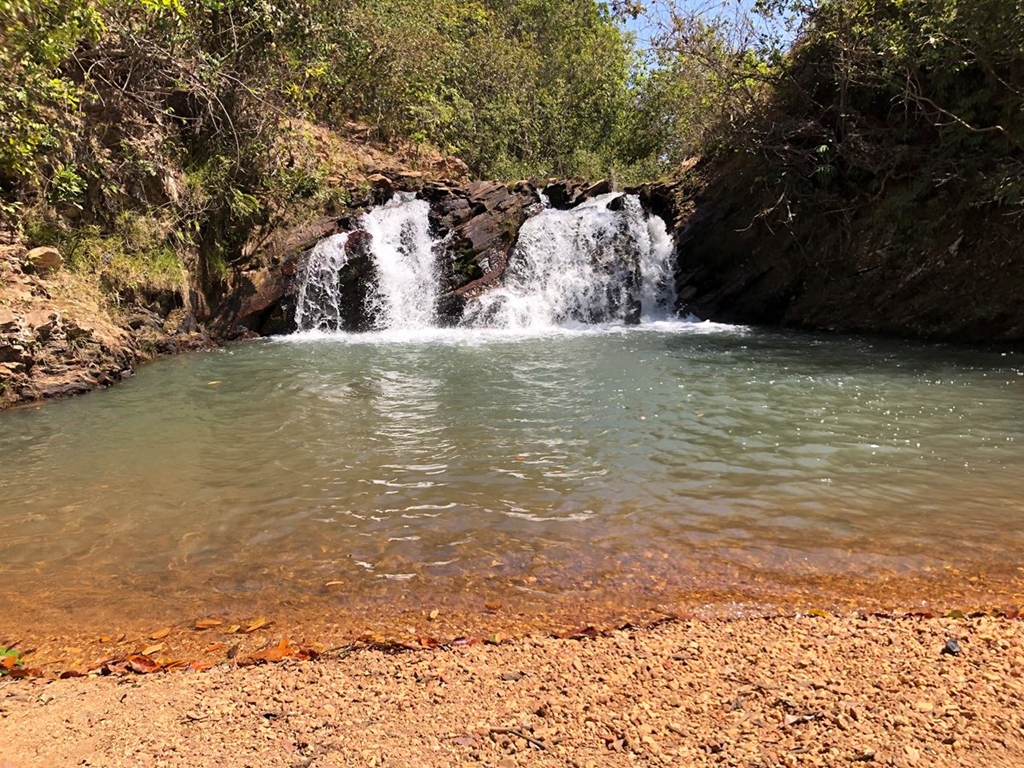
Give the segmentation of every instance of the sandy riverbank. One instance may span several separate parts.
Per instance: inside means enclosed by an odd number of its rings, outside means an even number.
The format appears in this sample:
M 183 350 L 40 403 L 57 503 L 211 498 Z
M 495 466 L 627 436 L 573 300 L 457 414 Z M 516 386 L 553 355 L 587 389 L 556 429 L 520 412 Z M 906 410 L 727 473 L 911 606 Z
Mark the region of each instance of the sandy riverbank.
M 1007 619 L 863 618 L 852 616 L 676 621 L 641 630 L 618 630 L 605 637 L 576 639 L 522 638 L 500 644 L 392 653 L 365 649 L 314 661 L 241 668 L 223 666 L 204 673 L 164 673 L 142 677 L 0 682 L 0 767 L 41 766 L 443 766 L 471 764 L 498 766 L 775 765 L 1024 766 L 1024 621 Z M 959 640 L 960 655 L 941 653 L 949 637 Z

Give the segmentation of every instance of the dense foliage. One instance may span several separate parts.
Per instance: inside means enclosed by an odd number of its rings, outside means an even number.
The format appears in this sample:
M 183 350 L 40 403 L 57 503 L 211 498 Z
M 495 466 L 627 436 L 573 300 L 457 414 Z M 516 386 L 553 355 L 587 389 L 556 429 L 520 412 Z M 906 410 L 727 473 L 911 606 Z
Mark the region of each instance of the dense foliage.
M 226 167 L 206 172 L 231 176 L 243 194 L 258 191 L 251 176 L 272 174 L 270 148 L 288 118 L 304 118 L 338 129 L 351 119 L 367 123 L 378 137 L 404 136 L 461 156 L 481 175 L 603 173 L 621 163 L 624 118 L 631 110 L 630 78 L 634 63 L 633 46 L 607 10 L 592 0 L 207 0 L 0 0 L 3 34 L 0 44 L 0 179 L 8 205 L 18 197 L 19 186 L 39 184 L 54 204 L 83 205 L 88 188 L 102 181 L 131 186 L 126 166 L 177 160 L 188 166 L 216 161 Z
M 329 173 L 298 139 L 312 126 L 338 134 L 356 130 L 380 140 L 401 139 L 463 158 L 478 176 L 605 175 L 636 179 L 669 173 L 693 153 L 748 152 L 769 160 L 776 180 L 834 191 L 883 188 L 891 176 L 926 162 L 932 179 L 956 176 L 972 163 L 988 168 L 986 196 L 1016 205 L 1024 202 L 1024 11 L 1021 0 L 762 0 L 694 9 L 693 2 L 570 0 L 0 0 L 0 217 L 44 206 L 70 229 L 117 236 L 121 253 L 137 254 L 166 266 L 166 255 L 187 240 L 206 254 L 237 253 L 255 226 L 271 227 L 280 205 L 322 202 Z M 645 19 L 656 32 L 639 48 L 621 23 L 629 17 Z M 137 235 L 141 230 L 153 236 L 148 249 Z
M 665 26 L 654 47 L 661 61 L 655 76 L 660 107 L 672 129 L 662 142 L 677 160 L 696 150 L 738 149 L 763 156 L 789 184 L 802 179 L 823 188 L 883 186 L 886 178 L 927 165 L 935 180 L 964 173 L 982 165 L 990 169 L 992 200 L 1021 203 L 1024 198 L 1022 155 L 1024 148 L 1024 2 L 1009 0 L 760 0 L 749 12 L 730 15 L 683 12 L 674 4 L 660 10 Z

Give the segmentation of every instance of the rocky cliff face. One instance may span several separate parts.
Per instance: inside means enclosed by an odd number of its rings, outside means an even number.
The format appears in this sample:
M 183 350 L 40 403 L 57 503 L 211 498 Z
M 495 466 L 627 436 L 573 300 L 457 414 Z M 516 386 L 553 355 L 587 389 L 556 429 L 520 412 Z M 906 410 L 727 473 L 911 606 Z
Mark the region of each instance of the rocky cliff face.
M 254 244 L 223 273 L 194 272 L 190 292 L 169 297 L 121 296 L 122 307 L 114 312 L 99 290 L 82 277 L 61 270 L 59 253 L 53 248 L 30 258 L 19 238 L 9 235 L 0 243 L 0 406 L 84 392 L 128 377 L 137 363 L 159 355 L 211 345 L 218 341 L 286 333 L 294 329 L 297 279 L 306 254 L 321 240 L 346 231 L 348 259 L 337 275 L 344 330 L 366 331 L 372 322 L 366 301 L 374 278 L 369 233 L 361 230 L 358 208 L 343 217 L 318 216 L 299 226 L 282 229 Z M 438 305 L 439 321 L 456 323 L 467 301 L 501 280 L 522 223 L 544 208 L 539 190 L 525 180 L 511 185 L 498 182 L 435 180 L 399 167 L 367 177 L 368 191 L 356 205 L 366 209 L 385 202 L 398 192 L 414 192 L 430 204 L 430 224 L 434 236 L 443 241 L 438 254 L 442 291 Z M 559 207 L 570 207 L 607 190 L 608 185 L 558 182 L 548 188 Z
M 520 182 L 510 187 L 498 182 L 474 182 L 464 187 L 437 184 L 426 187 L 421 194 L 431 203 L 431 226 L 436 237 L 443 237 L 449 232 L 450 241 L 442 248 L 439 261 L 442 272 L 442 293 L 439 304 L 439 314 L 442 322 L 455 323 L 460 319 L 467 299 L 493 285 L 500 279 L 508 265 L 509 257 L 522 224 L 543 208 L 537 189 L 529 182 Z
M 51 247 L 45 255 L 28 251 L 12 237 L 0 246 L 0 409 L 19 403 L 81 393 L 119 381 L 131 375 L 135 365 L 156 355 L 204 347 L 212 342 L 184 309 L 135 306 L 115 317 L 107 309 L 97 286 L 80 277 L 62 271 L 59 253 Z
M 676 277 L 680 312 L 718 321 L 975 343 L 1024 344 L 1024 218 L 1017 209 L 997 205 L 971 206 L 954 197 L 965 189 L 933 189 L 912 199 L 913 216 L 907 215 L 906 192 L 899 187 L 836 211 L 791 202 L 767 185 L 757 163 L 738 157 L 730 162 L 702 168 L 674 184 L 647 185 L 633 190 L 646 210 L 667 220 L 677 248 Z M 267 237 L 227 273 L 200 280 L 190 296 L 162 297 L 134 296 L 113 315 L 94 287 L 61 269 L 59 253 L 30 253 L 13 237 L 0 241 L 0 406 L 81 392 L 121 380 L 142 360 L 227 339 L 284 333 L 294 329 L 295 293 L 305 254 L 318 242 L 334 234 L 348 232 L 348 260 L 337 274 L 345 330 L 368 329 L 367 295 L 374 278 L 369 233 L 361 231 L 359 216 L 341 217 L 319 217 Z M 440 241 L 441 293 L 438 308 L 441 322 L 458 323 L 468 301 L 501 282 L 523 223 L 548 205 L 564 210 L 611 189 L 609 184 L 551 183 L 541 191 L 531 184 L 426 180 L 418 174 L 378 174 L 364 202 L 367 207 L 384 202 L 398 191 L 414 191 L 430 204 L 429 226 Z
M 745 157 L 702 171 L 711 178 L 698 186 L 686 182 L 640 190 L 650 208 L 675 221 L 680 311 L 719 321 L 970 343 L 1023 343 L 1024 339 L 1024 218 L 1019 209 L 995 205 L 971 206 L 963 203 L 971 185 L 955 189 L 934 188 L 909 200 L 907 190 L 894 186 L 880 195 L 849 200 L 841 210 L 829 210 L 780 198 L 780 190 L 766 187 L 762 169 Z

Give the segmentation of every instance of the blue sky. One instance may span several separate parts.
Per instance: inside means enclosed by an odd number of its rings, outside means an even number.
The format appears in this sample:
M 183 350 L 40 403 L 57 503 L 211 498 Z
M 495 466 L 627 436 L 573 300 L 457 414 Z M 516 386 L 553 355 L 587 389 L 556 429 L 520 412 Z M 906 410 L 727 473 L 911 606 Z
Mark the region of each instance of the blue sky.
M 650 39 L 658 34 L 659 26 L 663 27 L 668 22 L 672 8 L 682 13 L 696 13 L 706 17 L 723 16 L 730 18 L 752 11 L 754 0 L 641 0 L 648 12 L 635 20 L 631 19 L 626 22 L 626 28 L 637 35 L 638 42 L 645 48 L 649 46 Z M 791 36 L 785 32 L 782 23 L 767 25 L 767 29 L 781 35 L 783 39 Z

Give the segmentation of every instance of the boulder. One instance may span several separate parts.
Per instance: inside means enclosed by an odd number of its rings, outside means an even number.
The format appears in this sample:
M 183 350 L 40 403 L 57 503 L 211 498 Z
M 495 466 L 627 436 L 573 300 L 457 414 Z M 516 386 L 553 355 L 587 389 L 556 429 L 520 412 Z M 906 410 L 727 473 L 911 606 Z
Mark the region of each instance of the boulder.
M 561 210 L 566 210 L 576 207 L 586 200 L 613 191 L 611 180 L 605 179 L 589 184 L 581 181 L 567 180 L 551 180 L 543 191 L 552 207 Z
M 603 179 L 592 184 L 584 189 L 577 200 L 577 204 L 585 200 L 609 193 L 613 191 L 610 179 Z
M 496 282 L 503 273 L 520 228 L 527 218 L 543 209 L 536 187 L 524 180 L 511 187 L 499 182 L 476 181 L 464 186 L 447 183 L 437 183 L 425 186 L 421 194 L 431 205 L 430 221 L 435 236 L 440 238 L 450 234 L 438 255 L 442 276 L 442 300 L 439 304 L 439 314 L 443 323 L 457 322 L 465 301 L 445 299 L 446 292 L 454 292 L 462 296 Z
M 25 256 L 25 263 L 30 266 L 33 271 L 42 276 L 48 275 L 60 270 L 63 262 L 61 254 L 57 248 L 46 246 L 30 249 Z
M 31 366 L 33 359 L 31 355 L 22 344 L 11 342 L 0 341 L 0 363 L 8 363 L 20 366 Z
M 48 310 L 33 310 L 26 313 L 24 317 L 26 324 L 33 329 L 36 338 L 42 341 L 48 340 L 60 323 L 60 316 L 56 311 Z
M 369 185 L 379 190 L 382 190 L 390 193 L 394 191 L 394 186 L 392 182 L 388 177 L 381 173 L 373 173 L 365 179 Z
M 126 323 L 129 328 L 133 330 L 138 330 L 145 327 L 148 328 L 161 329 L 163 325 L 161 317 L 155 313 L 147 310 L 141 309 L 133 314 L 127 319 Z

